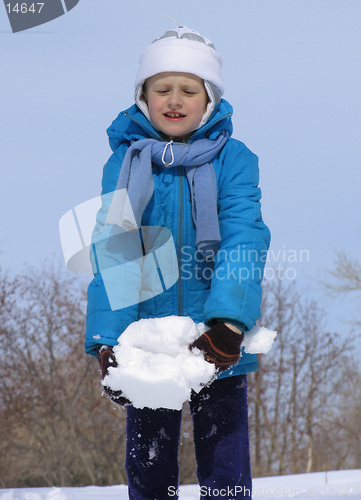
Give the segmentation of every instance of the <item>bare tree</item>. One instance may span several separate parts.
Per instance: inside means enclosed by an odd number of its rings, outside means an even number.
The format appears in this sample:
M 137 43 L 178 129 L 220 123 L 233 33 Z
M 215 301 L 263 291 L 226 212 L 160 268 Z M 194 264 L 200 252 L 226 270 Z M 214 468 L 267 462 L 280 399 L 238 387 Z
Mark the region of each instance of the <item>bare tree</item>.
M 250 386 L 250 416 L 251 442 L 256 443 L 252 452 L 253 470 L 255 475 L 287 474 L 322 470 L 326 454 L 329 465 L 344 466 L 346 457 L 337 464 L 331 448 L 322 453 L 323 457 L 320 464 L 320 448 L 323 444 L 320 437 L 329 431 L 339 416 L 339 406 L 344 399 L 346 383 L 345 375 L 350 366 L 350 356 L 351 338 L 342 340 L 338 334 L 327 332 L 323 325 L 323 314 L 316 303 L 298 292 L 294 283 L 287 285 L 284 281 L 266 282 L 264 286 L 263 312 L 260 324 L 278 331 L 278 335 L 274 347 L 268 355 L 259 356 L 260 370 L 249 376 Z
M 339 420 L 334 424 L 337 428 L 337 436 L 341 435 L 343 440 L 347 443 L 347 453 L 345 459 L 351 468 L 359 468 L 361 465 L 361 455 L 360 451 L 361 447 L 361 378 L 358 369 L 353 365 L 349 370 L 347 374 L 347 385 L 345 391 L 345 399 L 341 407 L 342 411 Z M 361 289 L 361 266 L 358 260 L 348 255 L 344 252 L 337 252 L 334 267 L 325 271 L 320 278 L 321 283 L 328 294 L 334 297 L 342 297 L 346 299 L 354 298 L 359 301 Z M 360 338 L 360 332 L 361 320 L 357 311 L 356 318 L 348 319 L 345 324 L 349 324 L 356 337 Z
M 40 273 L 33 270 L 11 282 L 1 279 L 1 302 L 0 405 L 1 420 L 6 423 L 6 433 L 1 443 L 2 482 L 6 487 L 68 485 L 124 483 L 124 438 L 125 416 L 122 410 L 115 411 L 107 398 L 101 396 L 97 361 L 83 352 L 85 322 L 85 295 L 78 288 L 74 280 L 48 269 Z
M 357 259 L 350 257 L 344 252 L 336 252 L 336 258 L 335 265 L 333 269 L 326 270 L 323 277 L 320 278 L 321 284 L 332 294 L 336 295 L 343 294 L 347 294 L 351 292 L 361 292 L 361 266 Z
M 126 483 L 125 467 L 125 410 L 116 406 L 102 394 L 97 360 L 84 353 L 85 311 L 86 303 L 84 289 L 67 274 L 47 268 L 42 271 L 30 270 L 25 274 L 10 280 L 4 275 L 0 276 L 0 487 L 51 486 L 80 486 L 92 484 L 105 485 Z M 184 406 L 180 450 L 180 484 L 196 482 L 196 470 L 191 420 L 188 405 Z

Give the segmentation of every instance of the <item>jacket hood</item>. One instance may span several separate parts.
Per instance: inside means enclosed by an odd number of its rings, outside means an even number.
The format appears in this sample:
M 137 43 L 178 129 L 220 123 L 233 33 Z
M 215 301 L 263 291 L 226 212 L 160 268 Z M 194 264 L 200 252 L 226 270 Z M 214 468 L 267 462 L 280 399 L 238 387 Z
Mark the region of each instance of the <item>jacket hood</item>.
M 149 138 L 153 138 L 162 141 L 164 140 L 160 133 L 156 130 L 138 107 L 135 104 L 126 110 L 120 113 L 107 130 L 110 146 L 113 152 L 122 144 L 126 143 L 128 145 L 134 141 Z M 217 138 L 221 130 L 227 130 L 230 137 L 233 131 L 233 127 L 231 119 L 233 108 L 226 100 L 222 99 L 216 112 L 212 115 L 207 123 L 193 133 L 190 137 L 188 141 L 190 143 L 205 137 L 213 140 Z

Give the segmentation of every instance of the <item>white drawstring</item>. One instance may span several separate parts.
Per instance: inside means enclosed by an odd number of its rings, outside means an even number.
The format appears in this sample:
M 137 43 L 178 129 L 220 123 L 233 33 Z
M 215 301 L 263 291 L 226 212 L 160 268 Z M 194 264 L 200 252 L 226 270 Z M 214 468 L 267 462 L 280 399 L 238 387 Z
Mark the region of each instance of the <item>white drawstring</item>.
M 174 162 L 174 155 L 172 147 L 173 141 L 172 139 L 171 141 L 166 144 L 163 152 L 162 159 L 163 164 L 167 167 L 171 166 Z M 172 161 L 169 163 L 164 160 L 166 152 L 168 145 L 170 148 L 171 155 Z
M 166 15 L 163 16 L 165 17 L 173 22 L 177 25 L 179 26 L 177 27 L 182 27 L 178 22 Z

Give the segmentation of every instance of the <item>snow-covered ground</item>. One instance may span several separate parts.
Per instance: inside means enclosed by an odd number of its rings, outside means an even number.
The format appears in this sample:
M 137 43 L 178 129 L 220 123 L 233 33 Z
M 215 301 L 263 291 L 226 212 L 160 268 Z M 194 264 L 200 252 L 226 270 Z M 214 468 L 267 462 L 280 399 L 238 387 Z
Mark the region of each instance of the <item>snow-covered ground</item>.
M 315 500 L 329 500 L 336 498 L 343 500 L 349 500 L 355 496 L 357 500 L 361 500 L 361 470 L 349 470 L 343 471 L 323 472 L 265 478 L 256 478 L 253 482 L 253 498 L 278 499 L 290 497 L 311 497 Z M 123 485 L 116 485 L 107 487 L 100 487 L 92 486 L 81 488 L 35 488 L 13 489 L 0 489 L 0 500 L 128 500 L 127 487 Z M 195 485 L 182 485 L 180 489 L 180 498 L 184 500 L 191 498 L 201 498 L 206 494 L 200 495 L 199 488 Z M 230 498 L 221 490 L 218 498 Z M 170 490 L 169 498 L 176 498 L 175 491 Z

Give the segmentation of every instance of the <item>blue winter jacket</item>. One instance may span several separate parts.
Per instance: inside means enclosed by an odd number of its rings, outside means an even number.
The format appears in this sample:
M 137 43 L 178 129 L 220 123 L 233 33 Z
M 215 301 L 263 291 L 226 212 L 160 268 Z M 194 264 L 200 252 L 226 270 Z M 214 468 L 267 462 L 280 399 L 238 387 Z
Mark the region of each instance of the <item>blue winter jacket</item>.
M 116 345 L 118 337 L 133 322 L 143 318 L 155 318 L 173 315 L 190 317 L 196 322 L 211 324 L 219 320 L 225 320 L 242 328 L 246 334 L 253 327 L 260 316 L 261 296 L 261 281 L 271 234 L 262 219 L 260 202 L 261 192 L 259 186 L 258 159 L 243 143 L 230 137 L 227 142 L 212 162 L 217 180 L 219 225 L 222 238 L 219 249 L 212 262 L 202 261 L 195 245 L 195 228 L 192 218 L 189 187 L 183 166 L 163 168 L 153 165 L 154 193 L 143 215 L 142 225 L 166 227 L 171 231 L 177 254 L 179 277 L 174 285 L 154 297 L 123 309 L 111 310 L 101 273 L 96 271 L 88 289 L 87 326 L 85 348 L 87 353 L 94 355 L 99 344 Z M 102 195 L 112 193 L 115 189 L 125 153 L 132 141 L 148 138 L 164 140 L 153 127 L 137 106 L 133 105 L 117 117 L 107 131 L 113 153 L 104 167 L 102 183 Z M 217 138 L 221 130 L 227 130 L 231 136 L 233 128 L 231 120 L 232 108 L 227 101 L 222 100 L 218 110 L 202 128 L 194 132 L 188 142 L 206 137 L 212 140 Z M 221 375 L 222 377 L 255 371 L 258 367 L 257 355 L 244 353 L 239 362 Z M 97 218 L 97 230 L 101 232 L 104 228 L 107 209 L 106 203 L 99 212 Z

